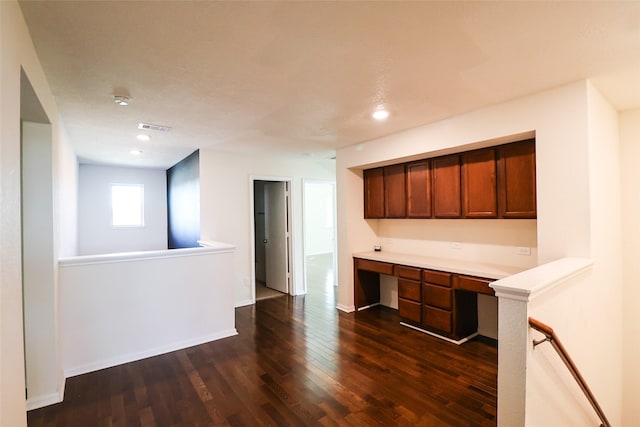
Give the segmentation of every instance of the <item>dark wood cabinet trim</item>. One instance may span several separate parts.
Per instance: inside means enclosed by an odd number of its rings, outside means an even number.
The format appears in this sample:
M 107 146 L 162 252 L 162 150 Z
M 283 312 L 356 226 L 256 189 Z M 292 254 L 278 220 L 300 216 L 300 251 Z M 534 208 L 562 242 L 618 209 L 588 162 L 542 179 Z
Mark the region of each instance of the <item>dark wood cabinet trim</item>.
M 431 160 L 429 159 L 406 164 L 407 184 L 407 218 L 432 218 L 432 171 Z
M 460 218 L 462 215 L 461 206 L 460 155 L 456 154 L 432 159 L 433 195 L 433 214 L 435 218 Z
M 399 164 L 397 165 L 387 166 L 383 168 L 384 174 L 384 216 L 387 218 L 402 218 L 406 217 L 406 179 L 405 164 Z
M 536 172 L 535 139 L 505 145 L 498 147 L 497 173 L 498 171 L 499 216 L 503 218 L 528 218 L 533 219 L 537 217 Z
M 467 152 L 462 155 L 461 177 L 462 195 L 462 213 L 465 218 L 498 218 L 496 158 L 496 150 L 492 148 Z
M 536 218 L 536 187 L 535 140 L 531 139 L 488 148 L 365 170 L 363 171 L 364 191 L 364 219 L 384 218 Z
M 365 219 L 376 218 L 384 218 L 385 214 L 384 209 L 384 179 L 383 168 L 367 169 L 363 171 L 364 191 L 364 215 Z

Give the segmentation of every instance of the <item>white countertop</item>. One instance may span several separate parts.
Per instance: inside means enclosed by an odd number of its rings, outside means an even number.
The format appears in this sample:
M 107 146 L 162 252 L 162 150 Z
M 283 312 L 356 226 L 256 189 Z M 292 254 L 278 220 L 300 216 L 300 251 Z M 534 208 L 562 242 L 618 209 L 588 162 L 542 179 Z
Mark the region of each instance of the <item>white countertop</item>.
M 491 279 L 502 279 L 526 270 L 527 269 L 522 267 L 506 266 L 455 259 L 449 259 L 409 254 L 380 251 L 380 252 L 371 251 L 367 252 L 353 253 L 353 257 L 396 264 L 455 273 L 462 274 Z

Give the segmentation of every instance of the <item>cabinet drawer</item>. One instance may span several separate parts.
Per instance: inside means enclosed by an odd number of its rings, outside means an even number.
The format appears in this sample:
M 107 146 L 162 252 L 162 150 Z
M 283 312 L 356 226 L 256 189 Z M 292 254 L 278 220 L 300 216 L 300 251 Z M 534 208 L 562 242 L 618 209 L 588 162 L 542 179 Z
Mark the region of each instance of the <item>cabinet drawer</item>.
M 419 268 L 403 266 L 399 265 L 398 267 L 397 265 L 397 273 L 399 277 L 404 278 L 420 281 L 421 279 L 421 269 Z
M 365 270 L 390 275 L 394 275 L 394 264 L 357 258 L 356 259 L 356 268 L 359 270 Z
M 490 295 L 494 295 L 493 289 L 489 287 L 489 283 L 493 280 L 484 279 L 473 277 L 459 275 L 457 282 L 456 289 L 468 291 Z
M 398 281 L 398 297 L 401 298 L 412 300 L 417 302 L 421 302 L 420 282 L 399 278 Z
M 423 291 L 424 298 L 423 303 L 440 308 L 444 309 L 451 310 L 452 306 L 452 289 L 434 285 L 428 284 L 424 284 Z
M 398 301 L 399 315 L 402 319 L 417 323 L 421 323 L 421 304 L 419 303 L 399 298 Z
M 441 272 L 429 270 L 425 270 L 423 273 L 423 281 L 426 282 L 443 286 L 451 287 L 451 280 L 452 274 L 448 273 Z
M 423 308 L 423 323 L 427 328 L 431 328 L 450 334 L 452 333 L 452 315 L 451 311 L 444 310 L 437 308 L 425 305 Z

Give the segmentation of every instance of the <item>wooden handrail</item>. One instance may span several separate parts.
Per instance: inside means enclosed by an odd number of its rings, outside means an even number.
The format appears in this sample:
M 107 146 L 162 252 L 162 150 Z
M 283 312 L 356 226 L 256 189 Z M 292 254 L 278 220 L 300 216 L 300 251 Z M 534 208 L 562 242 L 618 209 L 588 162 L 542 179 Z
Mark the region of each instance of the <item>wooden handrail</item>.
M 529 317 L 529 326 L 545 335 L 545 339 L 533 341 L 534 347 L 547 341 L 549 341 L 567 367 L 602 422 L 601 426 L 606 427 L 610 427 L 610 424 L 592 392 L 577 367 L 551 327 L 533 318 Z

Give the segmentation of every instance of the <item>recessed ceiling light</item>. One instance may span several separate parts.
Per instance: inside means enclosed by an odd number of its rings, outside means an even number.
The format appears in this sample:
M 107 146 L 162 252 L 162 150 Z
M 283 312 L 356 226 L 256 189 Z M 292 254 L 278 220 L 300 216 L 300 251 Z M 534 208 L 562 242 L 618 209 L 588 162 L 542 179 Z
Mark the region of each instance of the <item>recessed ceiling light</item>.
M 163 132 L 169 132 L 172 128 L 169 126 L 161 125 L 146 123 L 139 123 L 138 128 L 138 129 L 145 130 L 151 130 Z
M 134 149 L 129 151 L 130 154 L 136 156 L 141 155 L 143 152 L 140 150 Z
M 149 135 L 143 134 L 139 134 L 135 137 L 139 140 L 142 141 L 149 141 L 151 139 Z
M 389 111 L 386 110 L 382 108 L 378 109 L 372 113 L 372 117 L 376 120 L 381 121 L 386 120 L 389 116 Z
M 120 95 L 114 95 L 113 98 L 115 103 L 120 106 L 125 106 L 129 105 L 130 98 L 126 96 Z

